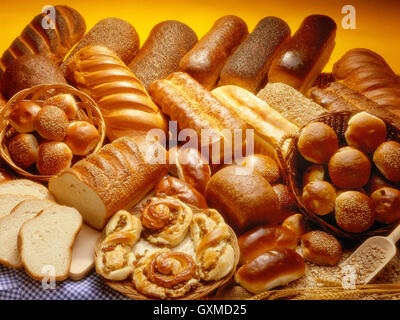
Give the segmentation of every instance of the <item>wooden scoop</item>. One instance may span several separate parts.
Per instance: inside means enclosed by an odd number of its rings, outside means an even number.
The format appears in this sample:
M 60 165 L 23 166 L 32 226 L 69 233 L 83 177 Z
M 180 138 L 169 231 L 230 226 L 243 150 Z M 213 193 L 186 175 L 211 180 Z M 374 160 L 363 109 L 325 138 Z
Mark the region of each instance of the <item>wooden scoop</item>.
M 350 261 L 356 256 L 361 254 L 369 249 L 374 248 L 383 252 L 384 256 L 377 266 L 369 274 L 364 277 L 363 281 L 357 283 L 360 284 L 367 284 L 387 265 L 396 254 L 397 250 L 396 243 L 400 238 L 400 223 L 392 232 L 389 236 L 385 237 L 381 236 L 375 236 L 368 239 L 345 261 L 340 265 L 342 266 L 351 264 Z

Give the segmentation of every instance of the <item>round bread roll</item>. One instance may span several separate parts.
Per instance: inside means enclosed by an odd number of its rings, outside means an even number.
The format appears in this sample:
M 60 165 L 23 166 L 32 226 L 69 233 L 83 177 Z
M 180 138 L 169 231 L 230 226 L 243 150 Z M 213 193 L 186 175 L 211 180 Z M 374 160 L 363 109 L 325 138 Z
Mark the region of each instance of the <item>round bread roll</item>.
M 337 186 L 344 189 L 351 189 L 360 188 L 367 184 L 370 177 L 371 169 L 371 163 L 368 157 L 362 152 L 352 147 L 342 147 L 330 158 L 328 168 L 330 177 L 333 183 Z
M 284 220 L 279 211 L 278 198 L 268 181 L 259 175 L 252 172 L 248 168 L 235 165 L 231 165 L 220 170 L 212 176 L 206 187 L 206 198 L 210 206 L 218 210 L 233 229 L 240 234 L 252 227 L 263 224 L 277 224 Z
M 13 177 L 6 169 L 2 168 L 0 168 L 0 184 L 4 182 L 5 182 L 9 181 L 13 179 Z
M 325 215 L 330 213 L 335 209 L 336 193 L 335 189 L 329 182 L 323 181 L 315 181 L 311 182 L 304 187 L 302 195 L 302 201 L 306 207 L 314 213 L 318 215 Z
M 325 124 L 320 122 L 314 122 L 307 125 L 302 131 L 300 135 L 298 140 L 297 145 L 298 150 L 303 157 L 307 160 L 314 163 L 319 164 L 324 164 L 328 162 L 330 158 L 338 149 L 338 138 L 335 132 L 332 128 Z
M 20 134 L 14 137 L 9 141 L 8 148 L 9 153 L 14 163 L 19 167 L 23 169 L 26 169 L 30 167 L 36 162 L 38 154 L 38 148 L 39 146 L 36 138 L 33 134 L 25 133 L 24 134 Z
M 302 236 L 301 241 L 301 246 L 304 259 L 309 261 L 318 265 L 328 265 L 332 266 L 338 263 L 342 255 L 342 247 L 339 241 L 332 235 L 322 231 L 316 230 L 307 233 Z
M 35 130 L 35 120 L 37 115 L 41 108 L 38 104 L 32 101 L 20 101 L 14 105 L 10 113 L 9 118 L 10 123 L 12 127 L 16 129 L 20 133 L 27 133 L 31 132 Z
M 376 216 L 375 219 L 381 223 L 390 224 L 399 220 L 400 218 L 400 191 L 396 189 L 389 187 L 384 187 L 379 189 L 372 193 L 371 197 Z
M 366 192 L 369 196 L 375 191 L 384 187 L 392 187 L 394 186 L 379 173 L 377 172 L 373 172 L 367 184 L 366 184 L 364 188 Z
M 62 110 L 57 107 L 53 106 L 44 106 L 38 113 L 36 117 L 35 123 L 36 131 L 44 138 L 48 140 L 59 141 L 63 141 L 67 133 L 68 129 L 69 123 L 68 119 L 66 115 Z
M 39 172 L 43 175 L 54 175 L 71 166 L 73 155 L 71 151 L 65 143 L 61 142 L 46 142 L 39 146 L 37 163 L 36 165 Z
M 59 108 L 63 111 L 64 111 L 67 116 L 69 120 L 74 120 L 77 115 L 79 111 L 79 109 L 76 101 L 74 97 L 70 94 L 59 94 L 57 95 L 49 98 L 44 101 L 43 106 L 50 105 L 55 106 Z
M 277 184 L 273 186 L 273 191 L 277 194 L 280 213 L 282 219 L 285 219 L 291 215 L 298 210 L 297 207 L 294 195 L 293 194 L 287 186 L 282 184 Z
M 244 264 L 252 260 L 261 254 L 273 249 L 287 248 L 292 249 L 296 248 L 298 241 L 296 234 L 292 231 L 282 226 L 277 225 L 273 226 L 260 226 L 245 233 L 238 238 L 238 242 L 240 250 L 240 264 Z
M 280 177 L 280 171 L 278 166 L 275 160 L 265 155 L 257 154 L 248 156 L 243 160 L 242 165 L 251 169 L 256 173 L 257 173 L 264 177 L 267 181 L 271 183 L 275 183 Z
M 335 218 L 337 223 L 339 227 L 348 232 L 354 233 L 358 233 L 363 232 L 369 229 L 374 223 L 375 217 L 372 200 L 366 195 L 360 192 L 356 191 L 347 191 L 342 193 L 337 197 L 336 202 Z
M 306 229 L 306 225 L 302 214 L 298 213 L 297 213 L 290 216 L 283 221 L 282 226 L 294 232 L 296 235 L 297 243 L 299 239 L 300 241 L 300 237 L 304 234 Z
M 375 151 L 373 157 L 373 161 L 378 169 L 383 175 L 387 179 L 393 182 L 400 182 L 400 143 L 393 141 L 388 141 L 381 144 Z
M 69 124 L 66 136 L 64 141 L 70 149 L 74 155 L 85 156 L 89 154 L 97 145 L 100 139 L 100 135 L 96 127 L 88 122 L 84 121 L 74 121 Z
M 302 184 L 303 188 L 309 183 L 315 181 L 324 181 L 325 177 L 325 167 L 322 165 L 310 165 L 305 171 L 303 175 L 303 177 Z
M 367 153 L 373 153 L 378 146 L 385 141 L 387 133 L 386 124 L 380 119 L 366 112 L 361 112 L 351 117 L 348 123 L 348 127 L 345 133 L 345 137 L 347 144 L 363 151 Z

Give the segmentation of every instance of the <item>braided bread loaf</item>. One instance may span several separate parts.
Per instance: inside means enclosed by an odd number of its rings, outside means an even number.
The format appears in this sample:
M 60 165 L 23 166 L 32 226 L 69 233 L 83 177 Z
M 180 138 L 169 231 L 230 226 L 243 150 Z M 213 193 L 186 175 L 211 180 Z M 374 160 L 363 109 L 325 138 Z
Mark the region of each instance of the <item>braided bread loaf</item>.
M 107 136 L 111 141 L 122 136 L 132 136 L 145 135 L 150 129 L 157 128 L 166 131 L 166 122 L 159 109 L 152 101 L 142 84 L 132 72 L 122 61 L 118 56 L 104 46 L 90 46 L 82 49 L 77 53 L 67 66 L 67 78 L 77 87 L 88 94 L 97 102 L 106 123 Z

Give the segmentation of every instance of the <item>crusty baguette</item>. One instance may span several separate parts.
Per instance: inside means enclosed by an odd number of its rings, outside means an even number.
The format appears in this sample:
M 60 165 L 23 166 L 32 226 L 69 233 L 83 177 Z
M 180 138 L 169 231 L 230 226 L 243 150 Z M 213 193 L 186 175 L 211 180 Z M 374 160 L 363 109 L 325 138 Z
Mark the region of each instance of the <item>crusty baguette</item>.
M 8 194 L 34 197 L 39 199 L 50 200 L 54 200 L 53 196 L 46 187 L 38 183 L 25 179 L 16 179 L 18 180 L 13 180 L 0 184 L 0 195 Z
M 24 200 L 33 199 L 37 199 L 36 197 L 28 195 L 10 194 L 1 194 L 0 197 L 0 218 L 7 216 L 10 214 L 14 207 Z
M 76 237 L 82 225 L 82 218 L 80 214 L 76 209 L 63 206 L 55 205 L 43 210 L 40 214 L 34 218 L 25 222 L 20 229 L 18 240 L 18 248 L 25 271 L 34 279 L 41 281 L 48 276 L 44 271 L 44 267 L 54 268 L 54 276 L 56 281 L 62 281 L 68 277 L 72 254 L 72 247 Z
M 21 202 L 13 208 L 10 214 L 0 219 L 0 263 L 13 268 L 21 268 L 22 264 L 17 246 L 19 232 L 22 225 L 27 221 L 33 218 L 43 210 L 56 204 L 54 202 L 46 200 L 33 199 L 31 200 L 25 200 Z
M 86 223 L 99 230 L 103 229 L 109 217 L 120 209 L 129 207 L 140 201 L 167 172 L 167 163 L 155 163 L 146 157 L 151 149 L 152 143 L 136 138 L 122 137 L 105 146 L 98 152 L 78 162 L 70 169 L 65 170 L 59 175 L 50 180 L 49 187 L 59 203 L 77 208 L 82 215 Z M 162 153 L 166 149 L 160 149 Z

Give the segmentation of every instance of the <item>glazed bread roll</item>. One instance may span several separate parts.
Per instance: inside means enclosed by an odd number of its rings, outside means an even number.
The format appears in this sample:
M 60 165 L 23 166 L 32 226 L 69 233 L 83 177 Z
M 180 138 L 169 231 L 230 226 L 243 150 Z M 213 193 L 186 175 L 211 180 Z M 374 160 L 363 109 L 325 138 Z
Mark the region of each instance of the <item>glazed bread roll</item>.
M 297 207 L 295 198 L 293 194 L 287 186 L 283 184 L 276 184 L 272 186 L 272 187 L 278 198 L 278 203 L 281 217 L 283 217 L 280 219 L 284 219 L 288 217 L 297 211 Z
M 307 233 L 302 236 L 301 241 L 302 252 L 304 259 L 312 262 L 318 265 L 328 265 L 332 266 L 338 263 L 342 255 L 342 247 L 339 241 L 332 235 L 322 231 L 316 230 Z
M 38 104 L 32 101 L 20 101 L 13 106 L 9 116 L 9 120 L 11 125 L 17 132 L 22 133 L 27 133 L 31 132 L 35 130 L 35 120 L 37 115 L 41 108 Z
M 270 183 L 272 184 L 278 181 L 280 177 L 280 170 L 275 160 L 265 155 L 256 154 L 254 155 L 250 155 L 245 157 L 241 165 L 246 167 L 252 170 L 266 179 Z
M 45 139 L 50 140 L 59 141 L 63 141 L 68 131 L 69 122 L 66 114 L 60 108 L 53 106 L 49 105 L 43 107 L 38 113 L 35 119 L 35 128 L 39 135 Z
M 75 99 L 71 94 L 59 94 L 45 100 L 43 104 L 43 106 L 50 105 L 55 106 L 61 109 L 67 116 L 69 120 L 74 120 L 77 115 L 79 111 L 79 108 Z
M 240 264 L 246 264 L 258 256 L 270 250 L 283 248 L 294 249 L 297 247 L 298 239 L 295 233 L 287 228 L 282 226 L 277 225 L 275 226 L 261 226 L 251 230 L 242 235 L 238 238 L 238 242 L 240 250 Z
M 368 182 L 364 187 L 363 189 L 364 189 L 370 197 L 373 192 L 374 192 L 379 189 L 386 187 L 393 187 L 393 184 L 391 183 L 383 177 L 384 176 L 379 173 L 379 171 L 374 169 L 371 174 L 371 176 Z
M 70 123 L 64 141 L 70 149 L 74 155 L 85 156 L 89 154 L 97 145 L 100 139 L 100 135 L 96 127 L 88 122 L 84 121 L 74 121 Z
M 299 241 L 301 237 L 305 232 L 307 228 L 305 221 L 302 214 L 298 213 L 292 215 L 287 218 L 282 222 L 282 226 L 294 232 L 296 235 L 297 242 Z
M 376 216 L 376 220 L 383 223 L 388 224 L 395 222 L 400 219 L 400 191 L 396 189 L 389 187 L 384 187 L 379 189 L 372 193 L 371 197 Z
M 139 52 L 129 64 L 129 67 L 142 83 L 146 89 L 153 81 L 166 78 L 170 74 L 177 71 L 179 63 L 183 57 L 198 41 L 196 33 L 187 25 L 178 21 L 168 20 L 160 23 L 154 26 Z
M 159 109 L 152 101 L 141 83 L 126 65 L 111 51 L 105 47 L 101 46 L 91 46 L 82 49 L 74 55 L 74 57 L 67 66 L 67 73 L 68 79 L 80 89 L 90 95 L 97 103 L 101 111 L 106 124 L 106 132 L 108 139 L 113 140 L 122 136 L 129 136 L 146 135 L 148 131 L 154 128 L 166 131 L 166 122 Z
M 234 277 L 235 281 L 249 291 L 256 294 L 276 287 L 285 285 L 290 282 L 301 278 L 305 272 L 305 264 L 303 258 L 293 250 L 285 248 L 286 249 L 272 250 L 260 255 L 246 264 L 239 268 Z
M 132 206 L 141 200 L 167 172 L 167 165 L 159 163 L 153 152 L 164 153 L 165 158 L 166 150 L 162 148 L 160 144 L 136 138 L 123 137 L 103 147 L 98 153 L 93 154 L 78 162 L 70 169 L 64 171 L 59 175 L 51 179 L 49 183 L 49 188 L 59 202 L 77 208 L 82 215 L 87 224 L 97 229 L 101 230 L 110 216 L 118 210 Z
M 21 168 L 26 169 L 30 167 L 35 164 L 38 156 L 38 150 L 39 146 L 37 140 L 35 136 L 31 134 L 20 134 L 10 139 L 8 146 L 8 150 L 12 160 L 17 166 Z
M 262 224 L 272 223 L 279 223 L 283 221 L 285 217 L 282 217 L 279 211 L 278 197 L 267 180 L 257 174 L 253 173 L 247 168 L 235 165 L 231 165 L 220 170 L 212 176 L 206 188 L 206 198 L 210 206 L 217 209 L 232 228 L 240 234 L 252 227 Z
M 314 213 L 318 215 L 324 215 L 328 214 L 333 211 L 335 207 L 336 195 L 336 191 L 334 187 L 328 182 L 324 181 L 314 181 L 309 183 L 304 187 L 302 195 L 302 201 L 307 208 Z
M 0 78 L 10 63 L 21 56 L 33 54 L 40 54 L 47 57 L 57 65 L 61 63 L 66 55 L 75 44 L 84 34 L 86 30 L 86 24 L 83 18 L 77 11 L 69 6 L 54 6 L 55 12 L 55 25 L 52 25 L 51 28 L 43 28 L 41 23 L 46 21 L 46 14 L 42 13 L 38 15 L 31 21 L 29 25 L 25 27 L 20 36 L 16 38 L 8 49 L 4 52 L 0 62 Z
M 65 143 L 61 142 L 45 142 L 40 145 L 38 150 L 37 161 L 36 165 L 39 172 L 43 175 L 54 175 L 71 166 L 73 155 L 71 151 Z
M 248 35 L 248 29 L 246 23 L 238 17 L 232 15 L 228 15 L 217 20 L 212 27 L 186 55 L 182 59 L 179 64 L 179 70 L 189 74 L 207 89 L 212 89 L 216 84 L 219 78 L 222 69 L 224 65 L 233 52 Z
M 325 167 L 322 165 L 312 165 L 308 167 L 305 169 L 302 180 L 302 185 L 303 189 L 308 183 L 315 181 L 324 181 L 325 177 Z
M 155 80 L 149 87 L 149 91 L 150 95 L 156 104 L 160 106 L 163 112 L 169 116 L 171 120 L 178 122 L 180 130 L 185 129 L 193 129 L 198 136 L 201 147 L 201 152 L 209 152 L 209 163 L 218 164 L 225 155 L 232 159 L 232 154 L 237 150 L 242 150 L 245 137 L 243 133 L 239 140 L 233 133 L 235 129 L 240 129 L 242 133 L 248 128 L 245 122 L 236 116 L 236 114 L 222 104 L 205 88 L 186 73 L 178 72 L 172 74 L 163 80 Z M 214 153 L 213 148 L 216 148 L 219 152 Z
M 375 151 L 373 155 L 373 161 L 377 168 L 382 173 L 385 178 L 395 183 L 400 182 L 400 144 L 395 141 L 388 141 L 381 144 Z
M 239 46 L 227 61 L 222 70 L 218 84 L 219 86 L 226 85 L 236 85 L 255 93 L 264 86 L 267 81 L 268 72 L 273 59 L 279 52 L 282 47 L 290 38 L 291 31 L 286 22 L 276 17 L 266 17 L 259 21 L 255 28 L 243 42 Z
M 306 17 L 299 28 L 293 36 L 288 42 L 280 55 L 273 60 L 268 76 L 269 82 L 283 82 L 304 93 L 312 86 L 328 61 L 335 46 L 336 24 L 330 17 L 322 15 L 311 15 Z

